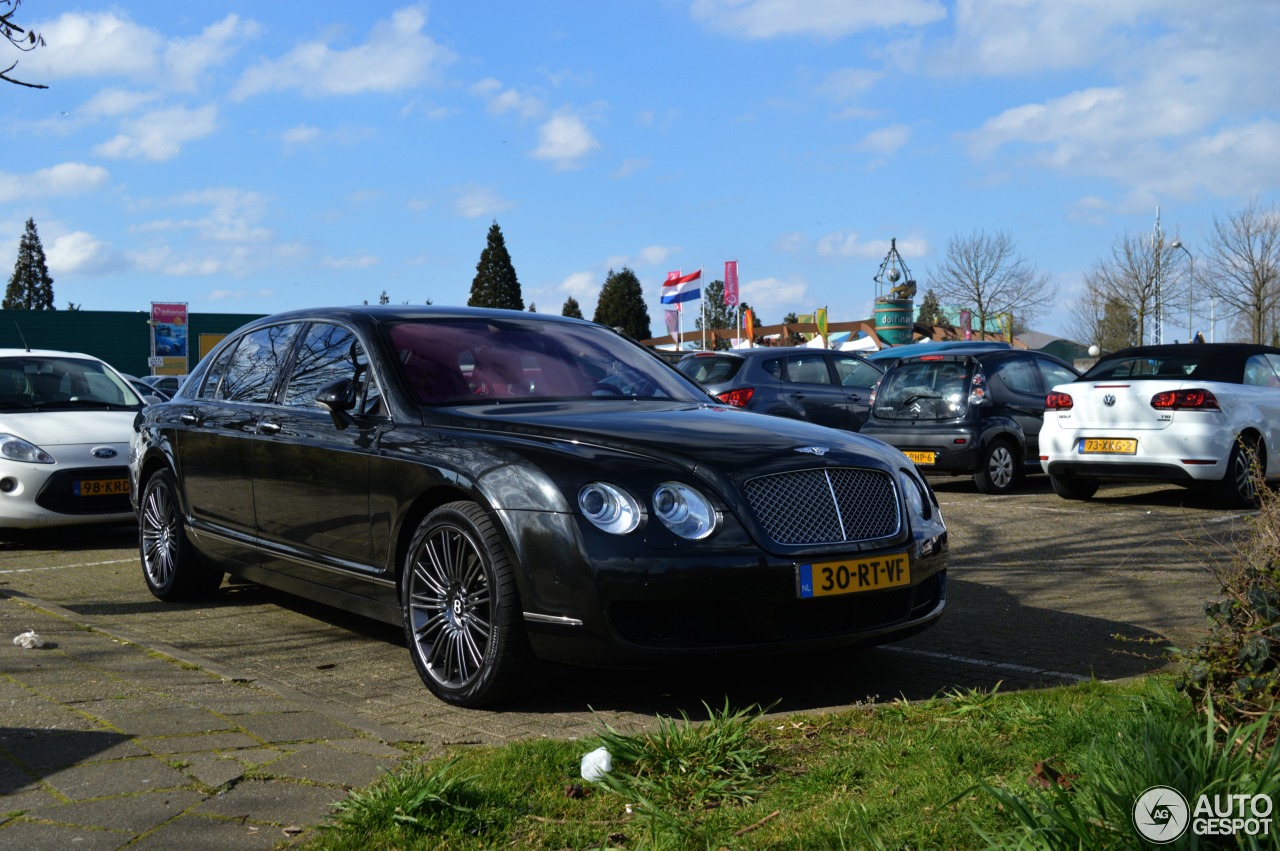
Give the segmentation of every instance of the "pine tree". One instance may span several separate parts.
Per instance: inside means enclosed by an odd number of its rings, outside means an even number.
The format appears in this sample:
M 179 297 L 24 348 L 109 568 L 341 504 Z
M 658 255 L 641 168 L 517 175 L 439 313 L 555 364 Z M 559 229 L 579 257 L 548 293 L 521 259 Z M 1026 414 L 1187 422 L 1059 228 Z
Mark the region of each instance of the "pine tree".
M 644 301 L 640 283 L 634 272 L 624 266 L 621 271 L 616 273 L 611 269 L 601 290 L 593 321 L 606 326 L 620 328 L 629 336 L 637 340 L 645 340 L 651 338 L 649 314 Z
M 917 321 L 922 324 L 935 325 L 949 325 L 936 294 L 931 288 L 924 293 L 918 312 Z
M 500 228 L 495 220 L 488 231 L 487 244 L 480 257 L 468 302 L 470 306 L 524 310 L 520 286 Z
M 577 301 L 574 297 L 569 296 L 563 306 L 561 316 L 571 317 L 581 319 L 585 318 Z
M 56 310 L 53 291 L 53 280 L 48 272 L 45 255 L 33 219 L 28 218 L 25 231 L 20 243 L 17 259 L 0 308 L 7 310 Z

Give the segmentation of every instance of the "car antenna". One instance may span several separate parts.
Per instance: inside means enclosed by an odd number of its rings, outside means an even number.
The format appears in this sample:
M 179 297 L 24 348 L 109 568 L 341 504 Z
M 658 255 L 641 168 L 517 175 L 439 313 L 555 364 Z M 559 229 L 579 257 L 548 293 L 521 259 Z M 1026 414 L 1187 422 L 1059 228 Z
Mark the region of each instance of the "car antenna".
M 24 347 L 27 352 L 31 352 L 31 349 L 25 338 L 17 321 L 15 319 L 14 324 L 17 331 Z

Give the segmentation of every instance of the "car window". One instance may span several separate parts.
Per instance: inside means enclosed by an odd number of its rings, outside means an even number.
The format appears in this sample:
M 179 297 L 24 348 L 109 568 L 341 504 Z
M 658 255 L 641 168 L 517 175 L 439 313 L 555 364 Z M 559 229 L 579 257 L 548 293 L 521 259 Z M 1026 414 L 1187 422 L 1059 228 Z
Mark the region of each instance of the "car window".
M 1193 376 L 1200 367 L 1204 358 L 1198 355 L 1181 354 L 1165 356 L 1150 354 L 1145 354 L 1138 356 L 1127 356 L 1101 361 L 1088 371 L 1086 376 L 1089 380 L 1130 379 L 1154 379 L 1183 378 Z
M 717 384 L 729 381 L 737 374 L 744 362 L 742 358 L 736 357 L 714 356 L 705 356 L 699 355 L 682 360 L 677 367 L 681 372 L 701 384 Z
M 963 361 L 947 359 L 930 359 L 926 360 L 900 362 L 885 372 L 876 399 L 875 407 L 876 415 L 893 419 L 945 419 L 963 415 L 967 407 L 969 391 L 969 369 Z
M 787 380 L 794 383 L 815 384 L 831 384 L 832 380 L 827 365 L 825 356 L 820 353 L 789 356 L 786 360 L 786 370 Z
M 30 355 L 0 359 L 0 404 L 7 409 L 14 409 L 72 405 L 81 406 L 88 405 L 133 406 L 142 404 L 142 400 L 127 382 L 112 372 L 100 361 L 67 356 L 54 357 Z
M 870 387 L 881 377 L 881 371 L 860 358 L 843 356 L 834 356 L 833 361 L 840 384 L 847 387 Z
M 291 342 L 299 329 L 298 322 L 261 328 L 246 334 L 240 339 L 226 366 L 216 397 L 228 401 L 255 403 L 265 403 L 270 401 L 272 388 L 288 353 Z
M 1264 354 L 1258 354 L 1250 357 L 1246 363 L 1244 373 L 1244 384 L 1263 387 L 1275 387 L 1280 386 L 1280 380 L 1271 360 Z
M 285 406 L 300 407 L 316 406 L 315 398 L 318 391 L 334 381 L 349 378 L 356 383 L 356 410 L 367 413 L 379 409 L 380 392 L 377 383 L 372 377 L 365 351 L 352 331 L 339 325 L 327 323 L 315 323 L 309 327 L 297 350 L 289 379 L 284 391 L 282 402 Z
M 506 320 L 452 318 L 388 322 L 387 331 L 403 371 L 404 383 L 422 404 L 449 405 L 552 398 L 628 398 L 674 399 L 702 403 L 706 401 L 705 392 L 639 346 L 618 346 L 615 333 L 592 325 L 549 323 L 535 318 Z
M 1011 357 L 1000 360 L 990 368 L 990 376 L 1001 381 L 1010 391 L 1023 395 L 1041 396 L 1045 393 L 1039 373 L 1030 357 Z
M 1037 362 L 1043 378 L 1046 391 L 1057 385 L 1072 382 L 1078 377 L 1076 373 L 1060 364 L 1045 358 L 1038 358 Z
M 774 378 L 781 380 L 782 374 L 782 362 L 780 358 L 770 358 L 763 361 L 760 368 L 768 375 Z

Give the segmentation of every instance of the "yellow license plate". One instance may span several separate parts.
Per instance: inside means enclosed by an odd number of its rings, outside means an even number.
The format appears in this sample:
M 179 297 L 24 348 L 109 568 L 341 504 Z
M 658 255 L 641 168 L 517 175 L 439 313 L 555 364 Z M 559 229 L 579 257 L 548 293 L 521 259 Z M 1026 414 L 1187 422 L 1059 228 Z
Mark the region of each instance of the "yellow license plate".
M 1137 447 L 1137 439 L 1109 439 L 1087 438 L 1082 441 L 1081 453 L 1086 454 L 1135 454 Z
M 801 598 L 832 596 L 909 585 L 911 581 L 909 559 L 907 553 L 898 553 L 871 559 L 862 559 L 798 565 L 798 593 Z
M 936 455 L 933 451 L 904 451 L 904 454 L 917 465 L 931 465 L 935 463 Z
M 129 494 L 129 482 L 127 478 L 118 479 L 92 480 L 85 480 L 74 482 L 73 487 L 74 494 L 78 496 L 99 496 Z

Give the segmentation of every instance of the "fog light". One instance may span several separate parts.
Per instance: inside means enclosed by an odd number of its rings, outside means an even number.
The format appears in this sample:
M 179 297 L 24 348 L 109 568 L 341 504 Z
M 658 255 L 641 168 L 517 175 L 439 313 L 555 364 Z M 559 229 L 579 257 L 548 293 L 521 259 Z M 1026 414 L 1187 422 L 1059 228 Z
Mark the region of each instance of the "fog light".
M 10 493 L 17 489 L 18 483 L 13 477 L 6 477 L 0 480 L 0 492 L 6 493 Z

